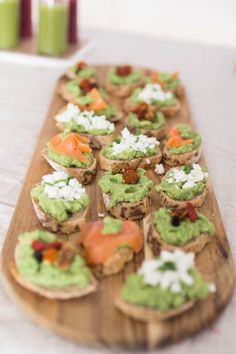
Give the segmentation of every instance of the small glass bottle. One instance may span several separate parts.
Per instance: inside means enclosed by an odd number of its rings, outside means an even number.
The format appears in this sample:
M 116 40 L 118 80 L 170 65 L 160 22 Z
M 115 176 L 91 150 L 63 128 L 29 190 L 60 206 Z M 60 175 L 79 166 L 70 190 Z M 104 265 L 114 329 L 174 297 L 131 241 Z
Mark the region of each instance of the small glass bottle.
M 53 56 L 57 56 L 62 54 L 66 52 L 67 48 L 68 28 L 68 0 L 40 0 L 39 9 L 39 16 L 38 39 L 38 49 L 39 53 Z
M 14 48 L 19 43 L 20 21 L 20 0 L 0 0 L 0 48 L 3 49 L 7 49 Z

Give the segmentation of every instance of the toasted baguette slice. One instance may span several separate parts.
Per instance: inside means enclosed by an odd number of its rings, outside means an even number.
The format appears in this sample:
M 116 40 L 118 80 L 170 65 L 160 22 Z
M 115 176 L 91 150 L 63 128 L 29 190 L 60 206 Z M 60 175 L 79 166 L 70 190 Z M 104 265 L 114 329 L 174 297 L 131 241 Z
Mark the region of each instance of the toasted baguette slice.
M 144 79 L 141 79 L 137 81 L 137 82 L 124 85 L 115 85 L 111 84 L 107 79 L 105 82 L 105 89 L 111 94 L 118 97 L 122 98 L 130 96 L 134 89 L 135 89 L 141 86 L 145 83 Z
M 52 168 L 57 171 L 61 171 L 66 173 L 70 176 L 74 177 L 75 178 L 81 183 L 85 185 L 93 182 L 96 176 L 97 171 L 98 167 L 96 159 L 95 158 L 91 166 L 84 168 L 68 168 L 60 165 L 54 161 L 49 158 L 47 154 L 47 150 L 43 148 L 42 153 L 42 155 Z
M 147 233 L 147 235 L 145 235 L 145 239 L 146 239 L 154 256 L 159 256 L 162 250 L 173 251 L 180 249 L 183 251 L 188 252 L 192 252 L 196 254 L 200 253 L 206 245 L 206 244 L 210 242 L 212 238 L 209 234 L 204 233 L 202 234 L 194 240 L 182 247 L 167 244 L 166 242 L 162 240 L 159 234 L 156 230 L 152 223 L 150 223 Z
M 201 147 L 198 148 L 190 152 L 187 152 L 183 154 L 176 154 L 170 153 L 166 147 L 166 145 L 163 150 L 163 155 L 164 161 L 167 165 L 172 166 L 178 166 L 191 164 L 196 163 L 200 160 L 201 154 Z
M 165 116 L 166 117 L 172 117 L 176 115 L 179 111 L 181 107 L 180 100 L 179 102 L 178 98 L 175 106 L 165 107 L 158 107 L 158 111 L 162 112 Z M 125 112 L 129 112 L 133 109 L 135 108 L 135 104 L 132 103 L 129 98 L 127 98 L 124 103 L 124 108 Z
M 209 190 L 208 183 L 207 181 L 206 187 L 203 192 L 202 194 L 198 195 L 193 198 L 189 200 L 185 201 L 180 200 L 180 201 L 170 198 L 165 192 L 161 191 L 159 193 L 159 197 L 161 204 L 161 205 L 172 208 L 181 208 L 185 207 L 187 202 L 191 202 L 194 207 L 197 208 L 201 207 L 203 204 L 208 193 L 208 188 Z
M 67 87 L 68 81 L 64 82 L 61 82 L 58 87 L 58 90 L 57 91 L 60 96 L 67 102 L 74 102 L 75 98 L 75 95 L 72 93 L 68 91 Z
M 145 322 L 155 322 L 166 320 L 173 317 L 180 315 L 189 309 L 193 306 L 195 302 L 194 301 L 190 301 L 184 304 L 177 308 L 171 309 L 166 311 L 162 311 L 154 309 L 147 308 L 131 304 L 130 304 L 119 297 L 115 302 L 115 305 L 120 311 L 126 315 L 138 320 Z
M 89 140 L 89 146 L 93 149 L 99 150 L 104 146 L 110 143 L 114 140 L 115 136 L 115 135 L 114 131 L 112 134 L 106 135 L 94 135 L 86 133 L 78 133 L 82 136 L 84 136 L 88 138 Z M 62 131 L 66 130 L 65 129 L 62 123 L 57 122 L 56 124 L 57 128 L 61 130 Z
M 161 161 L 162 155 L 160 150 L 157 155 L 155 155 L 148 157 L 137 158 L 130 160 L 114 160 L 108 159 L 102 154 L 101 150 L 98 155 L 98 161 L 101 169 L 103 170 L 112 171 L 113 173 L 117 173 L 122 172 L 125 168 L 130 167 L 134 169 L 137 169 L 138 167 L 146 169 L 153 168 Z
M 146 197 L 142 200 L 138 202 L 134 203 L 130 203 L 126 202 L 120 203 L 114 207 L 110 209 L 109 205 L 111 198 L 110 194 L 103 193 L 103 198 L 106 209 L 108 212 L 117 218 L 120 218 L 124 220 L 138 220 L 144 218 L 144 217 L 150 210 L 150 201 L 149 196 Z
M 32 203 L 36 214 L 40 222 L 44 227 L 53 232 L 57 233 L 70 234 L 79 230 L 81 225 L 85 222 L 85 219 L 87 214 L 88 208 L 81 212 L 76 213 L 69 217 L 69 219 L 63 222 L 59 222 L 51 216 L 45 213 L 40 207 L 37 201 L 33 197 L 32 199 Z
M 73 298 L 79 298 L 84 296 L 95 291 L 97 287 L 97 281 L 93 278 L 91 283 L 88 287 L 84 289 L 80 289 L 79 287 L 73 286 L 68 287 L 63 289 L 39 287 L 41 286 L 39 286 L 26 281 L 20 274 L 17 269 L 17 267 L 15 263 L 11 263 L 13 264 L 10 264 L 10 270 L 12 275 L 17 283 L 19 283 L 21 286 L 42 296 L 50 299 L 54 299 L 67 300 Z

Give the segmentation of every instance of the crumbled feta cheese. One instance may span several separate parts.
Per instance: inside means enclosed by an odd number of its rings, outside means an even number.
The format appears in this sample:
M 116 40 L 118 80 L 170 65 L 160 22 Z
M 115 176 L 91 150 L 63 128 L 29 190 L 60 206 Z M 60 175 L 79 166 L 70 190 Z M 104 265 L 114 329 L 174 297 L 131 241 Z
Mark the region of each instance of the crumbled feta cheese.
M 44 191 L 47 196 L 51 199 L 61 199 L 65 201 L 72 201 L 81 199 L 85 194 L 86 193 L 85 188 L 83 188 L 81 184 L 74 178 L 70 178 L 67 174 L 63 172 L 56 171 L 52 173 L 53 174 L 43 176 L 42 181 L 43 186 L 44 184 Z
M 165 170 L 163 164 L 156 164 L 155 168 L 155 172 L 160 175 L 164 174 L 165 172 Z
M 152 149 L 156 147 L 156 146 L 160 144 L 158 140 L 156 138 L 152 137 L 148 137 L 142 134 L 138 135 L 135 135 L 131 134 L 127 128 L 124 128 L 121 132 L 121 139 L 119 143 L 115 142 L 112 143 L 112 152 L 115 156 L 116 155 L 125 151 L 130 150 L 135 151 L 139 151 L 145 153 L 146 153 L 148 149 Z
M 66 110 L 60 113 L 56 116 L 56 120 L 61 123 L 69 123 L 73 121 L 78 125 L 83 126 L 86 131 L 97 130 L 107 130 L 113 132 L 115 128 L 115 124 L 108 121 L 105 115 L 100 115 L 102 116 L 96 115 L 92 110 L 91 112 L 85 111 L 80 111 L 80 109 L 76 106 L 70 103 L 67 106 Z
M 209 283 L 209 284 L 208 288 L 211 293 L 214 293 L 216 291 L 216 287 L 214 283 Z
M 151 163 L 150 159 L 146 159 L 146 163 L 149 164 Z
M 159 259 L 153 260 L 148 260 L 144 261 L 142 266 L 139 271 L 139 274 L 142 274 L 145 283 L 152 286 L 156 286 L 158 285 L 164 289 L 169 289 L 171 292 L 176 293 L 181 291 L 181 283 L 192 285 L 194 281 L 192 277 L 189 273 L 189 270 L 194 267 L 194 260 L 195 256 L 193 252 L 185 253 L 179 249 L 174 252 L 164 251 L 161 252 Z M 162 267 L 168 263 L 173 263 L 174 269 L 167 269 L 163 270 Z
M 200 165 L 198 164 L 193 164 L 192 166 L 192 170 L 187 174 L 185 173 L 184 168 L 178 169 L 179 168 L 174 168 L 171 173 L 170 172 L 166 180 L 170 183 L 183 183 L 182 187 L 183 189 L 192 188 L 199 182 L 207 178 L 208 178 L 208 173 L 203 171 Z
M 169 100 L 173 98 L 173 94 L 170 92 L 164 92 L 159 84 L 147 84 L 139 94 L 138 96 L 139 100 L 140 100 L 149 104 L 153 103 L 155 101 L 165 101 Z
M 100 218 L 104 218 L 105 214 L 103 213 L 98 213 L 98 217 Z

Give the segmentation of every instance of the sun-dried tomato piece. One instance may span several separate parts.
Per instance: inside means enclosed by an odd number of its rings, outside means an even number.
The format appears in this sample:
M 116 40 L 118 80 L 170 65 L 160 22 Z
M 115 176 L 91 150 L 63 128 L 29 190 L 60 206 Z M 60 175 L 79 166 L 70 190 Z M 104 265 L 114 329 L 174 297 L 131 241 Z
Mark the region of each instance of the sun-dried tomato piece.
M 62 245 L 62 243 L 58 241 L 53 242 L 49 243 L 43 243 L 42 241 L 38 240 L 34 240 L 31 245 L 34 250 L 36 251 L 40 251 L 45 250 L 51 248 L 60 249 Z
M 78 71 L 82 70 L 85 66 L 86 65 L 85 62 L 81 61 L 82 62 L 78 62 L 76 65 L 76 67 L 77 71 Z
M 84 94 L 86 94 L 90 92 L 93 88 L 97 88 L 97 84 L 95 80 L 91 79 L 85 79 L 80 82 L 80 87 Z
M 48 248 L 50 249 L 46 249 L 43 253 L 43 261 L 45 261 L 51 263 L 55 263 L 57 260 L 58 254 L 58 250 L 54 248 Z
M 136 184 L 139 180 L 139 176 L 136 171 L 136 170 L 129 168 L 131 169 L 127 169 L 123 174 L 123 180 L 125 184 Z
M 154 120 L 156 116 L 157 108 L 152 106 L 149 106 L 147 103 L 143 102 L 141 103 L 133 109 L 132 110 L 131 112 L 136 114 L 138 118 L 138 119 L 142 120 L 143 119 L 147 120 L 152 121 Z
M 68 244 L 64 244 L 62 249 L 61 250 L 58 255 L 58 264 L 60 268 L 64 271 L 68 270 L 74 258 L 78 252 L 77 248 L 71 244 L 67 243 Z
M 197 218 L 197 214 L 193 206 L 189 201 L 187 204 L 187 208 L 189 219 L 190 217 L 191 222 L 194 222 L 192 223 L 196 222 Z
M 125 65 L 123 66 L 119 66 L 116 68 L 116 72 L 118 76 L 127 76 L 131 74 L 132 72 L 132 67 L 129 65 Z

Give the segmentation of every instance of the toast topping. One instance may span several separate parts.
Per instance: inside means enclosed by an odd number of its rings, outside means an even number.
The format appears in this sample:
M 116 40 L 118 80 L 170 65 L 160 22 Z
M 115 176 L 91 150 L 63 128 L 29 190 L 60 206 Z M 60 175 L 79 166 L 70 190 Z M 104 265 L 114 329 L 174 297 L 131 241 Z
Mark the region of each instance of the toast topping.
M 49 144 L 51 149 L 55 152 L 59 154 L 62 154 L 78 160 L 83 163 L 88 163 L 89 161 L 87 157 L 86 158 L 85 153 L 89 153 L 93 150 L 88 145 L 89 141 L 88 139 L 76 133 L 71 133 L 67 134 L 59 134 L 53 137 L 50 142 Z
M 123 66 L 119 66 L 116 68 L 116 72 L 118 76 L 124 77 L 130 75 L 132 72 L 132 67 L 129 65 L 125 65 Z
M 176 126 L 172 127 L 169 131 L 169 136 L 167 141 L 166 144 L 167 149 L 172 153 L 177 154 L 183 154 L 192 151 L 196 149 L 200 146 L 201 142 L 201 138 L 199 134 L 195 133 L 193 133 L 191 129 L 188 125 L 182 124 L 177 124 Z
M 171 74 L 163 72 L 154 72 L 154 70 L 151 74 L 150 78 L 152 83 L 154 84 L 158 84 L 164 89 L 171 90 L 175 90 L 179 87 L 180 83 L 179 77 L 179 73 L 177 72 Z
M 126 168 L 126 170 L 123 174 L 123 180 L 125 184 L 136 184 L 139 180 L 140 177 L 139 176 L 136 170 L 131 168 Z
M 138 118 L 138 119 L 143 120 L 147 120 L 151 122 L 153 122 L 156 118 L 157 108 L 153 106 L 151 106 L 144 102 L 141 102 L 140 104 L 133 109 L 132 108 L 131 112 L 136 114 Z
M 80 82 L 79 86 L 83 93 L 84 94 L 86 95 L 88 93 L 93 89 L 98 87 L 98 85 L 95 79 L 89 78 L 91 79 L 84 79 Z
M 115 129 L 114 123 L 108 121 L 105 115 L 97 115 L 92 111 L 82 111 L 76 106 L 70 103 L 69 103 L 64 111 L 58 114 L 56 117 L 57 122 L 62 123 L 65 128 L 70 131 L 77 131 L 80 133 L 88 133 L 98 135 L 111 134 Z
M 115 234 L 119 233 L 122 229 L 122 221 L 120 220 L 109 217 L 105 217 L 103 221 L 104 225 L 102 230 L 102 234 L 107 235 L 111 234 Z
M 159 84 L 147 84 L 141 91 L 138 96 L 139 100 L 139 101 L 144 102 L 148 104 L 151 104 L 156 101 L 164 102 L 173 99 L 173 94 L 170 92 L 164 92 Z

